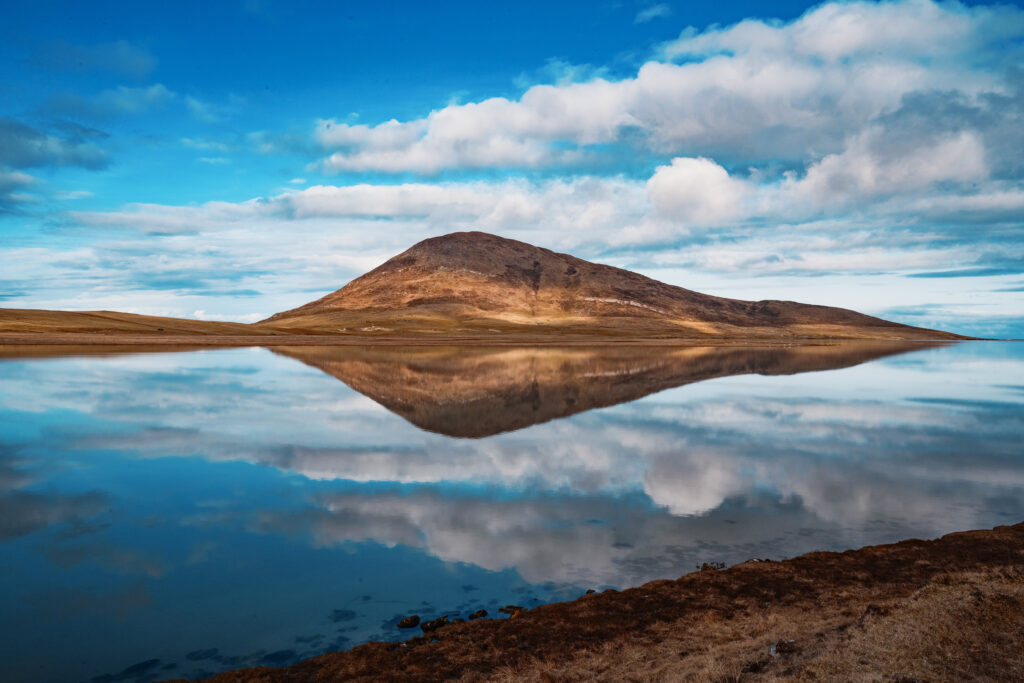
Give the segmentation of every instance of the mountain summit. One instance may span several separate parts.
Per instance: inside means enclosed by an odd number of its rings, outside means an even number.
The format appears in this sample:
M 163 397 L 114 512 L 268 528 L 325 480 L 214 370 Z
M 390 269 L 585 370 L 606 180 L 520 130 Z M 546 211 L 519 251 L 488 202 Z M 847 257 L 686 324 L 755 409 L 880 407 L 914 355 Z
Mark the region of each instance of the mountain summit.
M 257 325 L 299 333 L 416 336 L 490 336 L 498 333 L 526 336 L 779 339 L 803 338 L 957 339 L 958 335 L 898 324 L 844 309 L 773 300 L 745 301 L 712 296 L 669 285 L 627 270 L 599 264 L 484 232 L 462 232 L 426 239 L 331 294 L 297 308 L 274 315 Z

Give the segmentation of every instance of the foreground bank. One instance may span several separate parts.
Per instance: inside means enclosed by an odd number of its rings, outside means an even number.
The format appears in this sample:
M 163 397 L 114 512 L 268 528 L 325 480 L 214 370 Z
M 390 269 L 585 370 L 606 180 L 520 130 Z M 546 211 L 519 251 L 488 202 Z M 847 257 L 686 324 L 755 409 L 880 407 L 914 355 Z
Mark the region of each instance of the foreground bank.
M 781 562 L 750 561 L 721 571 L 709 567 L 673 581 L 655 581 L 627 591 L 590 594 L 571 602 L 546 605 L 517 613 L 514 618 L 453 624 L 402 643 L 372 643 L 279 669 L 262 667 L 224 673 L 209 680 L 221 683 L 238 681 L 423 680 L 742 680 L 770 679 L 823 680 L 856 674 L 862 680 L 1024 680 L 1024 528 L 1024 524 L 952 534 L 933 541 L 912 540 L 839 553 L 812 553 Z

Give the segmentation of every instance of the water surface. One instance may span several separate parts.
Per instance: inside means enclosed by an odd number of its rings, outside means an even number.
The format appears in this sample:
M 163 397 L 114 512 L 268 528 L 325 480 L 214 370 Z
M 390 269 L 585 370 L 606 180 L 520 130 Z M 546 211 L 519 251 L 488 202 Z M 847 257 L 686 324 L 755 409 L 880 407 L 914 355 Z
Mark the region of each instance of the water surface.
M 0 360 L 0 625 L 0 651 L 7 681 L 146 680 L 198 676 L 240 666 L 286 663 L 371 640 L 409 637 L 394 622 L 411 612 L 430 617 L 573 598 L 588 588 L 622 587 L 682 575 L 704 561 L 734 563 L 754 557 L 783 558 L 818 549 L 834 550 L 1024 521 L 1024 345 L 976 342 L 923 347 L 889 344 L 763 348 L 599 349 L 311 348 L 229 350 Z

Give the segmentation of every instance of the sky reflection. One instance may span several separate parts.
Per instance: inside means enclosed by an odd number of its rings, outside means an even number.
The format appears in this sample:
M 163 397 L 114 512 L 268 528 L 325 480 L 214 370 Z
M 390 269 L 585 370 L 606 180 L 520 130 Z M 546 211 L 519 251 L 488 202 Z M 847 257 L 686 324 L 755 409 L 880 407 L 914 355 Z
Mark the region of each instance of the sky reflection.
M 504 389 L 501 367 L 528 387 L 497 396 L 455 355 L 407 359 L 405 366 L 380 355 L 338 358 L 247 350 L 0 362 L 0 598 L 9 606 L 0 617 L 0 648 L 15 681 L 100 680 L 156 680 L 260 663 L 279 664 L 372 639 L 402 637 L 393 624 L 404 613 L 434 614 L 574 597 L 587 587 L 624 586 L 681 575 L 703 561 L 733 562 L 940 534 L 1024 520 L 1024 466 L 1018 440 L 1024 429 L 1024 390 L 1009 378 L 1024 376 L 1024 350 L 1013 344 L 968 343 L 897 354 L 859 351 L 842 362 L 786 352 L 699 350 L 642 358 L 561 350 L 556 357 L 537 350 L 471 359 Z M 416 427 L 407 417 L 462 431 L 451 405 L 429 381 L 440 369 L 458 367 L 452 398 L 496 410 L 495 399 L 508 407 L 512 422 L 496 417 L 485 429 L 511 424 L 513 430 L 459 439 Z M 401 407 L 403 385 L 389 386 L 381 405 L 338 380 L 366 389 L 368 378 L 402 376 L 418 385 L 433 401 Z M 513 429 L 531 414 L 543 417 L 534 426 Z M 49 649 L 59 642 L 68 654 L 57 662 Z M 636 400 L 593 410 L 623 396 Z

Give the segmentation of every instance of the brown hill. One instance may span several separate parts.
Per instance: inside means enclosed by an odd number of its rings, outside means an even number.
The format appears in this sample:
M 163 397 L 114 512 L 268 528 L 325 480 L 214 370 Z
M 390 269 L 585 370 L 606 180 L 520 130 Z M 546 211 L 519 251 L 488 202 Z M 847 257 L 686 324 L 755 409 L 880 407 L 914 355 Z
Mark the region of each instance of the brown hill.
M 568 416 L 588 410 L 631 401 L 662 390 L 715 378 L 741 374 L 783 375 L 848 367 L 886 356 L 930 348 L 935 344 L 877 341 L 852 341 L 763 347 L 701 346 L 673 347 L 446 347 L 316 346 L 272 347 L 272 351 L 301 361 L 336 378 L 422 429 L 456 437 L 480 438 Z
M 843 309 L 772 300 L 751 302 L 711 296 L 663 283 L 629 271 L 595 263 L 486 233 L 468 232 L 427 239 L 331 294 L 295 309 L 279 313 L 256 325 L 295 332 L 399 336 L 489 335 L 502 334 L 666 338 L 738 338 L 759 339 L 804 338 L 957 339 L 958 335 L 902 325 Z

